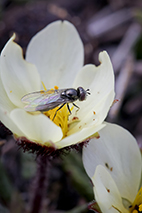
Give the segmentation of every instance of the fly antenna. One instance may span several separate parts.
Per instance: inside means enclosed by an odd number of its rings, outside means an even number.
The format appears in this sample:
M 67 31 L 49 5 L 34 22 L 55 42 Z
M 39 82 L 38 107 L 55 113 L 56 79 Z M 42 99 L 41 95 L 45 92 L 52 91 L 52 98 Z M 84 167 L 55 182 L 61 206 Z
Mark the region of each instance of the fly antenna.
M 88 95 L 91 95 L 90 90 L 91 89 L 87 89 L 86 91 Z

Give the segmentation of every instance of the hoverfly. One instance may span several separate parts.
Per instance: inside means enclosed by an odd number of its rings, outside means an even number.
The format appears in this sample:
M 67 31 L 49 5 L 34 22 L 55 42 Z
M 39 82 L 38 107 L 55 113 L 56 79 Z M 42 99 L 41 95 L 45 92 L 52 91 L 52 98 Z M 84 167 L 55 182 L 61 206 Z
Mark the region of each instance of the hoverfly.
M 55 108 L 60 105 L 61 105 L 57 110 L 53 118 L 53 121 L 58 111 L 66 104 L 70 114 L 71 114 L 71 109 L 70 111 L 69 103 L 71 103 L 76 107 L 79 109 L 79 108 L 76 104 L 72 103 L 77 100 L 82 101 L 84 101 L 86 98 L 88 93 L 90 95 L 89 89 L 85 90 L 81 87 L 76 88 L 78 89 L 71 88 L 65 89 L 58 89 L 52 90 L 54 89 L 43 91 L 39 91 L 27 94 L 26 95 L 22 97 L 21 101 L 27 105 L 24 107 L 26 111 L 32 112 L 37 111 L 43 112 L 48 111 Z

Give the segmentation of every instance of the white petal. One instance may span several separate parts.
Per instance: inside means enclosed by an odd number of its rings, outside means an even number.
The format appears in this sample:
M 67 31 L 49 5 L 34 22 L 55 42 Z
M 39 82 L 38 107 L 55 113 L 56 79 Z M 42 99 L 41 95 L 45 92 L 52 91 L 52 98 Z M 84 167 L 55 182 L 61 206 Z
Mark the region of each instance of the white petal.
M 35 66 L 29 63 L 24 60 L 22 54 L 22 50 L 19 45 L 12 41 L 16 38 L 14 34 L 9 41 L 8 41 L 3 50 L 1 54 L 1 76 L 4 87 L 9 98 L 13 104 L 14 104 L 19 107 L 22 107 L 23 105 L 21 101 L 22 96 L 23 96 L 28 93 L 33 91 L 40 90 L 40 84 L 41 86 L 40 78 Z
M 81 120 L 85 120 L 85 123 L 93 119 L 92 116 L 93 112 L 95 112 L 99 121 L 98 120 L 99 123 L 103 122 L 106 117 L 114 99 L 115 94 L 114 91 L 114 75 L 112 65 L 109 57 L 107 53 L 105 51 L 100 53 L 99 58 L 102 63 L 97 67 L 94 65 L 86 65 L 79 73 L 74 83 L 74 87 L 80 86 L 80 85 L 84 87 L 86 89 L 90 89 L 90 95 L 88 95 L 86 100 L 81 102 L 78 101 L 77 104 L 80 108 L 80 109 L 77 114 L 77 115 Z
M 9 115 L 10 113 L 15 107 L 11 102 L 8 97 L 5 91 L 2 83 L 1 78 L 0 79 L 0 119 L 3 124 L 14 133 L 20 136 L 24 135 L 23 134 L 15 124 L 14 124 Z
M 137 143 L 135 139 L 128 131 L 121 127 L 117 125 L 107 123 L 106 127 L 99 131 L 100 137 L 98 140 L 92 139 L 87 147 L 84 147 L 83 152 L 83 162 L 86 170 L 91 179 L 95 171 L 97 165 L 102 165 L 107 168 L 109 172 L 114 180 L 119 190 L 122 197 L 128 199 L 132 203 L 137 193 L 140 182 L 141 174 L 141 155 Z
M 100 166 L 97 166 L 94 177 L 92 179 L 94 186 L 94 192 L 96 200 L 100 208 L 103 213 L 117 213 L 119 212 L 124 213 L 128 213 L 129 211 L 125 209 L 122 203 L 121 195 L 120 194 L 118 189 L 113 179 L 109 173 L 103 166 L 99 165 Z
M 62 136 L 62 132 L 61 128 L 55 125 L 49 118 L 42 114 L 34 115 L 32 115 L 28 113 L 21 109 L 16 109 L 12 111 L 10 116 L 11 118 L 22 131 L 23 131 L 27 138 L 33 141 L 39 142 L 44 144 L 44 143 L 56 142 L 57 140 L 61 140 Z
M 95 106 L 93 106 L 93 100 L 88 106 L 84 106 L 82 105 L 80 109 L 77 113 L 73 114 L 79 118 L 80 122 L 75 125 L 74 128 L 71 129 L 69 135 L 71 132 L 75 132 L 77 128 L 82 127 L 88 125 L 88 126 L 93 125 L 95 125 L 96 126 L 101 124 L 105 119 L 107 115 L 111 105 L 112 101 L 114 98 L 114 91 L 111 91 L 109 94 L 102 98 L 102 100 Z M 77 104 L 78 106 L 78 103 Z
M 3 124 L 11 131 L 12 131 L 13 134 L 15 134 L 20 137 L 21 136 L 26 136 L 24 134 L 18 127 L 11 119 L 9 114 L 5 109 L 0 107 L 0 119 Z
M 75 78 L 76 73 L 80 70 L 83 64 L 84 51 L 83 50 L 83 45 L 77 32 L 74 26 L 70 23 L 66 21 L 57 21 L 50 24 L 45 28 L 34 36 L 29 44 L 27 51 L 26 59 L 30 62 L 36 65 L 41 76 L 41 78 L 47 88 L 53 88 L 56 84 L 60 88 L 67 88 L 71 87 L 73 82 Z
M 69 136 L 68 136 L 62 140 L 58 142 L 56 142 L 56 146 L 59 148 L 60 148 L 72 145 L 78 143 L 79 143 L 86 140 L 87 138 L 97 132 L 104 127 L 105 124 L 102 124 L 98 126 L 97 127 L 93 126 L 94 125 L 84 128 L 81 130 Z
M 5 109 L 7 113 L 8 112 L 9 112 L 15 108 L 15 105 L 13 104 L 12 103 L 8 97 L 6 92 L 4 88 L 0 77 L 0 107 Z M 0 66 L 0 70 L 1 72 L 1 68 Z
M 114 92 L 114 74 L 111 62 L 107 52 L 104 51 L 99 54 L 99 59 L 101 63 L 100 65 L 96 67 L 95 65 L 87 65 L 82 68 L 78 74 L 73 85 L 75 88 L 79 86 L 85 87 L 83 88 L 86 89 L 90 89 L 90 91 L 91 95 L 88 96 L 86 100 L 87 101 L 81 102 L 80 101 L 79 106 L 83 105 L 84 107 L 87 106 L 93 102 L 94 107 L 96 105 L 106 96 L 113 90 Z
M 113 91 L 109 91 L 111 92 L 107 94 L 102 100 L 102 101 L 99 102 L 98 105 L 95 106 L 93 112 L 94 110 L 99 120 L 98 121 L 99 124 L 103 122 L 107 116 L 110 108 L 112 105 L 112 101 L 114 100 L 114 96 L 115 96 L 114 90 L 111 90 Z

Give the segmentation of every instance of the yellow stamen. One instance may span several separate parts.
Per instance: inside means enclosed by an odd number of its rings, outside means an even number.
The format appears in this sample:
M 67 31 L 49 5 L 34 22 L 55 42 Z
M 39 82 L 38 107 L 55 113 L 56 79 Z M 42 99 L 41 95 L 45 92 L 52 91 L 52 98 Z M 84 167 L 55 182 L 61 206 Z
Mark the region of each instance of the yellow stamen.
M 64 105 L 57 113 L 55 117 L 55 119 L 54 116 L 59 107 L 57 107 L 53 109 L 43 113 L 50 118 L 52 121 L 53 119 L 54 118 L 54 121 L 53 122 L 62 129 L 63 134 L 63 138 L 67 136 L 66 135 L 68 130 L 68 117 L 70 113 L 69 112 L 66 105 Z
M 72 111 L 74 107 L 73 105 L 70 109 Z
M 42 90 L 40 92 L 41 94 L 45 94 L 43 93 L 46 91 Z
M 44 85 L 43 81 L 41 81 L 43 87 L 45 91 L 47 90 L 45 84 Z
M 9 92 L 12 93 L 12 90 Z
M 141 186 L 140 190 L 139 190 L 137 195 L 132 205 L 129 210 L 131 213 L 137 213 L 142 211 L 142 188 Z
M 133 210 L 133 212 L 131 213 L 138 213 L 138 211 L 137 210 Z

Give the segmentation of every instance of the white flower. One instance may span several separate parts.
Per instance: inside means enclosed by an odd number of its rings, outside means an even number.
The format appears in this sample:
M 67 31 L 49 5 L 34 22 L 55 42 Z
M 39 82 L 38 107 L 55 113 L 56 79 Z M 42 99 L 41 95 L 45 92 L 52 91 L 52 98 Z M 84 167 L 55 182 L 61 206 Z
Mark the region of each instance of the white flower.
M 100 208 L 103 213 L 129 213 L 127 212 L 135 213 L 142 212 L 142 187 L 138 193 L 138 190 L 140 186 L 142 167 L 142 161 L 140 152 L 139 148 L 135 139 L 128 131 L 117 125 L 107 123 L 105 127 L 99 132 L 101 138 L 90 140 L 88 146 L 83 148 L 83 161 L 86 171 L 88 175 L 91 179 L 93 183 L 93 188 L 96 200 Z
M 83 67 L 83 58 L 84 54 L 83 45 L 77 32 L 73 25 L 66 21 L 65 22 L 57 21 L 49 25 L 34 36 L 28 46 L 26 54 L 26 59 L 24 60 L 21 47 L 14 42 L 15 36 L 14 34 L 7 43 L 2 51 L 0 61 L 0 118 L 4 125 L 10 129 L 14 134 L 16 138 L 24 137 L 31 141 L 41 145 L 53 146 L 59 149 L 74 144 L 79 143 L 91 136 L 106 125 L 102 123 L 106 117 L 114 98 L 114 75 L 112 65 L 108 55 L 105 51 L 100 53 L 99 58 L 101 64 L 97 67 L 91 64 Z M 53 87 L 58 85 L 59 89 L 66 88 L 75 88 L 81 86 L 85 89 L 90 89 L 91 94 L 84 102 L 77 101 L 76 103 L 81 109 L 76 113 L 76 109 L 72 109 L 72 115 L 70 117 L 66 106 L 64 107 L 58 112 L 54 122 L 50 119 L 58 108 L 49 111 L 46 113 L 30 113 L 25 111 L 21 98 L 25 95 L 31 92 L 43 90 L 42 81 L 47 89 L 55 88 Z

